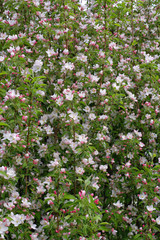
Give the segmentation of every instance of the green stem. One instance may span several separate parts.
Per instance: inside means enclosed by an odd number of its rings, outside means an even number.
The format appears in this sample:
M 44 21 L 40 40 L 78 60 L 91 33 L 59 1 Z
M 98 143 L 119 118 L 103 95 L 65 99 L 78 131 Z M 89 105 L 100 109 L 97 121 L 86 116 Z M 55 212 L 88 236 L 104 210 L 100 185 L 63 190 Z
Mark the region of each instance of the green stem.
M 32 99 L 32 92 L 30 92 L 30 105 L 29 116 L 28 125 L 27 140 L 27 144 L 26 153 L 28 153 L 29 147 L 29 143 L 30 133 L 31 119 L 31 113 Z M 26 173 L 25 180 L 26 184 L 25 191 L 25 195 L 27 195 L 28 189 L 28 167 L 26 166 Z M 27 166 L 28 164 L 28 158 L 26 158 L 26 164 Z

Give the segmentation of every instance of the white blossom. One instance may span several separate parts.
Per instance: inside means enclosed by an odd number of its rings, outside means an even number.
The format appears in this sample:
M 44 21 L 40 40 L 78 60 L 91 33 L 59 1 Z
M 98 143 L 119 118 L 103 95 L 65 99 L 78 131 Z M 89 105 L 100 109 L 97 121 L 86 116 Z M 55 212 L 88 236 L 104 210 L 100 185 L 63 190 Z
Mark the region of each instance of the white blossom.
M 33 68 L 32 66 L 33 72 L 37 72 L 36 73 L 40 71 L 42 67 L 43 63 L 41 60 L 36 60 L 34 63 Z

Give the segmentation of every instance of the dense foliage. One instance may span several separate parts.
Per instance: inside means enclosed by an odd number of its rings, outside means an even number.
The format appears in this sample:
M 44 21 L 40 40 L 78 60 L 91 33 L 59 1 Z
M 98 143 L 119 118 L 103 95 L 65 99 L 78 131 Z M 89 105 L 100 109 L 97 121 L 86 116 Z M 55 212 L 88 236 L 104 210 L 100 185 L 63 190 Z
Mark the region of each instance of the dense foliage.
M 83 6 L 76 0 L 1 0 L 0 7 L 0 239 L 30 240 L 97 240 L 160 239 L 160 105 L 160 39 L 159 0 L 127 0 L 123 1 L 107 0 L 88 1 L 87 6 Z

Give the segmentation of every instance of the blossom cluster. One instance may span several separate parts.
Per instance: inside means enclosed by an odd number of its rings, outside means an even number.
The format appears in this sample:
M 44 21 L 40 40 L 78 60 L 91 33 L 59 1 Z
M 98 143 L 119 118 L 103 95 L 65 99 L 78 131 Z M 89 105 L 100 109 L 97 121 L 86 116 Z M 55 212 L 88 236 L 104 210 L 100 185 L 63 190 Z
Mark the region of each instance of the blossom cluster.
M 159 239 L 160 211 L 160 138 L 159 130 L 160 118 L 160 74 L 159 53 L 160 49 L 159 26 L 159 8 L 156 0 L 136 1 L 88 1 L 87 8 L 77 0 L 72 1 L 66 0 L 26 0 L 22 1 L 14 0 L 2 0 L 0 23 L 1 30 L 0 37 L 0 210 L 0 239 L 53 240 L 87 240 L 154 239 Z

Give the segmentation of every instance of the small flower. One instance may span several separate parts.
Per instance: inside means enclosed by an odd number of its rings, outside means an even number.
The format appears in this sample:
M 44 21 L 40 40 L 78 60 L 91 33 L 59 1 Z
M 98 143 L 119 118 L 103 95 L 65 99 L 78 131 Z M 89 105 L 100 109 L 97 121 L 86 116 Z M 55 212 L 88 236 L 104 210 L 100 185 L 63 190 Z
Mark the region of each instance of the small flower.
M 75 67 L 73 63 L 69 62 L 67 63 L 66 63 L 62 66 L 62 70 L 60 71 L 65 72 L 68 71 L 66 70 L 72 71 Z
M 84 77 L 85 76 L 85 72 L 83 71 L 79 71 L 81 72 L 76 72 L 76 76 L 79 77 Z
M 145 146 L 146 145 L 142 142 L 140 142 L 139 145 L 141 148 Z
M 33 3 L 37 8 L 40 4 L 39 0 L 33 0 Z
M 84 171 L 85 172 L 83 168 L 80 167 L 76 167 L 76 173 L 82 175 L 83 175 Z
M 92 120 L 96 119 L 96 115 L 94 113 L 90 113 L 88 117 L 91 121 Z
M 83 135 L 78 135 L 79 144 L 83 144 L 87 143 L 88 136 L 87 138 L 85 134 L 81 134 Z
M 98 56 L 101 58 L 105 58 L 105 53 L 101 50 L 100 49 Z
M 32 68 L 33 71 L 35 72 L 39 72 L 41 70 L 43 63 L 41 60 L 36 60 Z
M 54 133 L 53 130 L 53 128 L 49 125 L 45 127 L 44 128 L 48 135 L 50 135 Z
M 70 110 L 69 112 L 68 110 L 69 116 L 69 117 L 73 119 L 74 121 L 78 121 L 79 117 L 78 118 L 78 113 L 76 112 L 75 114 L 74 112 Z
M 100 94 L 101 96 L 105 96 L 106 94 L 106 89 L 100 89 Z
M 107 168 L 108 170 L 108 165 L 100 165 L 99 169 L 104 172 L 106 172 Z
M 55 56 L 58 54 L 52 49 L 48 49 L 46 52 L 48 56 L 48 57 Z
M 116 49 L 117 51 L 118 47 L 116 44 L 117 43 L 112 42 L 109 44 L 109 48 L 112 52 L 113 49 Z
M 0 62 L 3 62 L 5 58 L 3 57 L 5 56 L 0 56 Z
M 21 206 L 26 207 L 24 208 L 29 208 L 31 204 L 27 199 L 28 198 L 23 198 L 22 201 Z
M 16 177 L 16 173 L 14 169 L 12 168 L 8 168 L 6 174 L 7 174 L 7 178 L 12 178 L 12 179 Z
M 85 112 L 90 112 L 90 108 L 91 107 L 87 106 L 83 109 Z
M 121 204 L 119 200 L 118 199 L 117 203 L 113 203 L 113 205 L 119 208 L 121 208 L 123 206 L 122 202 Z
M 60 173 L 63 174 L 61 173 L 66 173 L 66 169 L 65 168 L 61 168 Z
M 71 90 L 68 88 L 69 89 L 64 89 L 63 92 L 64 95 L 65 93 L 66 100 L 72 101 L 74 96 Z
M 45 92 L 41 90 L 39 90 L 35 93 L 40 95 L 42 96 L 45 96 Z
M 79 193 L 79 195 L 81 198 L 82 200 L 84 196 L 85 197 L 86 192 L 84 191 L 86 190 L 81 190 Z
M 133 70 L 136 72 L 140 72 L 140 68 L 139 65 L 135 65 L 137 66 L 133 66 Z
M 87 56 L 83 55 L 85 54 L 79 53 L 77 57 L 77 60 L 87 63 Z
M 146 199 L 147 195 L 147 193 L 146 195 L 143 191 L 143 193 L 139 194 L 139 196 L 138 196 L 140 200 L 142 200 Z
M 6 222 L 0 222 L 0 231 L 1 237 L 3 237 L 5 233 L 8 229 L 8 228 L 5 223 Z
M 152 206 L 154 205 L 151 205 L 146 207 L 149 212 L 151 212 L 155 210 L 157 210 Z
M 68 55 L 69 54 L 69 50 L 68 49 L 64 49 L 63 52 L 64 55 Z
M 113 227 L 112 230 L 111 230 L 113 235 L 116 235 L 117 233 L 117 229 L 116 231 Z
M 159 226 L 160 224 L 160 215 L 157 219 L 156 217 L 156 222 Z

